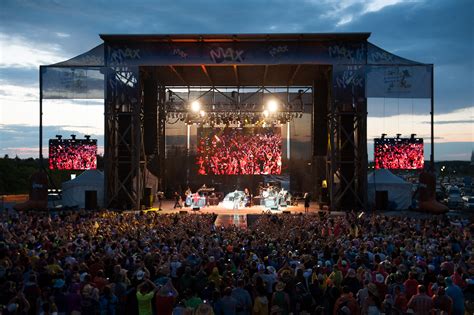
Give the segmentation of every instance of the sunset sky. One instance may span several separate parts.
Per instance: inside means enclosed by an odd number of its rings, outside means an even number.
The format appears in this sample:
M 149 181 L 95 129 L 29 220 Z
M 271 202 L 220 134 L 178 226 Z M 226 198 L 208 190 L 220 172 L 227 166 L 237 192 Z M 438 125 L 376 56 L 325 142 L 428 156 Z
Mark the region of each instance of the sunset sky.
M 27 157 L 38 157 L 38 87 L 39 65 L 53 64 L 71 58 L 92 48 L 101 43 L 98 33 L 138 34 L 143 33 L 173 34 L 178 33 L 304 33 L 337 32 L 371 32 L 370 42 L 401 57 L 435 65 L 435 154 L 437 160 L 468 160 L 474 147 L 474 26 L 473 20 L 474 0 L 368 0 L 307 0 L 297 1 L 285 0 L 267 1 L 251 0 L 229 1 L 121 1 L 64 1 L 2 0 L 0 4 L 0 155 Z M 372 139 L 383 133 L 393 136 L 398 133 L 409 136 L 412 132 L 429 142 L 429 100 L 397 99 L 369 99 L 368 139 Z M 49 99 L 44 105 L 45 140 L 57 134 L 91 134 L 103 146 L 103 103 L 99 100 L 62 101 Z M 369 140 L 369 160 L 372 145 Z

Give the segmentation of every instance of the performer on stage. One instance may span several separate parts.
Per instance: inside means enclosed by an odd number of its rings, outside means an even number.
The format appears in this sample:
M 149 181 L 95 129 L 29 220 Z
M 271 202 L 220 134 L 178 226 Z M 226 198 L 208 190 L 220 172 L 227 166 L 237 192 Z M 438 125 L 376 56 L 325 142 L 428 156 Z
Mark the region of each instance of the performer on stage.
M 239 194 L 237 190 L 235 190 L 234 192 L 233 209 L 234 210 L 238 210 L 240 202 L 241 202 L 241 199 Z
M 156 197 L 158 201 L 158 211 L 162 211 L 162 201 L 164 197 L 164 193 L 160 191 L 159 190 L 156 194 Z
M 174 195 L 175 199 L 175 203 L 173 208 L 176 209 L 177 207 L 182 208 L 181 199 L 181 197 L 178 192 L 175 192 Z
M 245 207 L 251 207 L 252 197 L 248 188 L 245 188 L 244 191 L 245 196 L 244 203 Z
M 304 197 L 304 209 L 305 213 L 308 213 L 309 212 L 310 200 L 310 194 L 307 192 L 305 192 Z
M 185 192 L 185 205 L 186 207 L 190 207 L 192 204 L 192 192 L 190 188 L 191 187 L 188 187 Z

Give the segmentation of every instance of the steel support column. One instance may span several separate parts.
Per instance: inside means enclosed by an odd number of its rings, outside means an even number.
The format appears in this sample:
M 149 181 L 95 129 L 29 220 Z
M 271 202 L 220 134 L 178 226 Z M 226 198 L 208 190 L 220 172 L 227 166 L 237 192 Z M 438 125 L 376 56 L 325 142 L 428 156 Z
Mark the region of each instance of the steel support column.
M 131 208 L 140 209 L 140 200 L 143 193 L 142 177 L 144 165 L 142 158 L 142 130 L 143 124 L 141 102 L 141 91 L 139 81 L 139 67 L 121 66 L 119 67 L 108 67 L 106 73 L 105 88 L 106 92 L 105 113 L 105 150 L 104 154 L 105 168 L 105 191 L 106 207 L 111 208 L 129 209 Z

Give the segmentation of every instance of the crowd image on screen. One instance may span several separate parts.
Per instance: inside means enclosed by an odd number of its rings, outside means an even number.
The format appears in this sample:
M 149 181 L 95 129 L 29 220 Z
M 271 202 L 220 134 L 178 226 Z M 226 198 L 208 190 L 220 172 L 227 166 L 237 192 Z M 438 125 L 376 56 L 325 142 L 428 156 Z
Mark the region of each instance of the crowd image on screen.
M 97 169 L 97 140 L 67 140 L 50 140 L 49 145 L 49 169 L 68 170 L 82 170 Z
M 197 149 L 197 157 L 198 173 L 201 175 L 247 175 L 270 174 L 280 174 L 282 165 L 281 158 L 281 133 L 279 128 L 258 128 L 226 128 L 222 129 L 216 128 L 201 129 Z
M 395 138 L 389 138 L 387 139 L 375 139 L 374 153 L 375 167 L 377 169 L 422 169 L 424 164 L 423 139 Z

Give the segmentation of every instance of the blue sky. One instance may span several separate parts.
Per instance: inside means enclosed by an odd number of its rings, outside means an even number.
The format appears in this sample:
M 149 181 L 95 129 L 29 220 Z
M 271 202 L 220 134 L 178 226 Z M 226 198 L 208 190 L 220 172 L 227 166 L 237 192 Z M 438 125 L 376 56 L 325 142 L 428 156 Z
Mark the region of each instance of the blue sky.
M 40 64 L 50 64 L 71 58 L 101 43 L 98 33 L 298 33 L 321 32 L 372 32 L 369 41 L 399 56 L 422 62 L 435 64 L 436 156 L 438 160 L 468 160 L 474 147 L 474 24 L 472 20 L 474 0 L 368 0 L 339 0 L 265 1 L 251 0 L 229 1 L 80 1 L 2 0 L 0 4 L 0 155 L 37 156 L 38 139 L 38 68 Z M 384 132 L 393 136 L 401 130 L 405 134 L 415 133 L 423 137 L 429 137 L 429 101 L 370 99 L 369 104 L 368 139 Z M 100 138 L 103 131 L 103 107 L 97 101 L 79 101 L 68 104 L 49 100 L 45 106 L 45 134 L 49 136 L 88 133 Z

